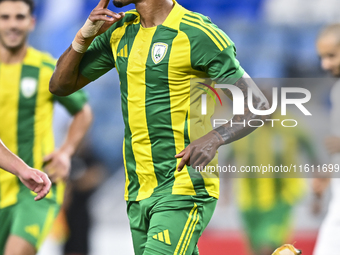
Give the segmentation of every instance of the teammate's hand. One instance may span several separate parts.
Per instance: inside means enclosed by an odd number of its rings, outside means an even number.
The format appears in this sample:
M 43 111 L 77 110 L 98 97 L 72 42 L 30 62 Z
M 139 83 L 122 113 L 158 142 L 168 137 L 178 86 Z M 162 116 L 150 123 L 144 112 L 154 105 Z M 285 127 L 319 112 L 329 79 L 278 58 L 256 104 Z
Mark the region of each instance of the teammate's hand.
M 21 171 L 18 175 L 19 178 L 24 185 L 31 190 L 36 193 L 38 194 L 35 198 L 36 201 L 41 199 L 45 197 L 48 194 L 51 187 L 51 182 L 48 177 L 45 173 L 36 169 L 30 168 Z
M 53 183 L 54 183 L 60 180 L 65 180 L 68 178 L 70 170 L 71 161 L 71 157 L 63 151 L 58 150 L 44 157 L 45 166 L 44 169 Z
M 223 144 L 223 140 L 217 132 L 213 130 L 204 136 L 196 140 L 190 144 L 182 151 L 174 157 L 178 158 L 182 158 L 182 159 L 178 166 L 177 171 L 181 171 L 185 165 L 190 165 L 194 168 L 198 167 L 202 169 L 215 157 L 217 149 Z
M 328 152 L 330 154 L 340 153 L 340 137 L 334 136 L 327 136 L 325 140 L 325 145 Z

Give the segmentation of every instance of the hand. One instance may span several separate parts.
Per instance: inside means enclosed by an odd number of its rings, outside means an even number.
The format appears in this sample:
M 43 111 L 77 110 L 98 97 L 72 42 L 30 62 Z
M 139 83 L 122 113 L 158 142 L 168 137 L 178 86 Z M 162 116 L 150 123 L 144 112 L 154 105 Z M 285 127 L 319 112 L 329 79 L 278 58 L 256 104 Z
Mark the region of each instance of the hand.
M 27 168 L 29 169 L 22 170 L 18 175 L 19 178 L 24 185 L 31 190 L 37 194 L 36 198 L 35 196 L 35 201 L 39 200 L 43 198 L 48 194 L 51 187 L 51 182 L 48 177 L 45 173 L 36 169 L 31 168 Z
M 126 14 L 122 12 L 118 14 L 107 9 L 108 3 L 109 5 L 109 0 L 101 0 L 98 4 L 92 11 L 82 28 L 78 32 L 75 37 L 72 43 L 72 47 L 76 52 L 81 53 L 85 53 L 87 49 L 95 37 L 103 33 L 116 22 L 123 18 Z
M 195 169 L 198 165 L 201 170 L 203 168 L 215 157 L 217 149 L 223 144 L 224 144 L 222 138 L 219 133 L 214 130 L 207 134 L 188 145 L 185 149 L 175 156 L 177 158 L 182 158 L 182 159 L 178 166 L 177 171 L 181 171 L 185 165 L 190 165 Z
M 328 152 L 330 154 L 340 153 L 340 137 L 334 136 L 327 136 L 325 140 L 325 145 Z
M 316 197 L 317 197 L 321 198 L 325 191 L 329 185 L 330 181 L 330 178 L 314 178 L 312 181 L 312 189 Z
M 123 12 L 118 13 L 118 14 L 108 9 L 107 8 L 109 4 L 110 0 L 100 0 L 98 4 L 92 11 L 88 19 L 94 23 L 98 22 L 99 21 L 104 21 L 103 25 L 100 28 L 97 32 L 97 33 L 92 35 L 92 36 L 96 36 L 101 34 L 105 32 L 108 28 L 121 19 L 125 16 L 125 13 Z
M 44 169 L 53 183 L 58 182 L 56 181 L 64 180 L 64 181 L 68 178 L 70 170 L 71 160 L 71 156 L 70 156 L 66 153 L 60 150 L 58 150 L 44 157 L 45 166 Z

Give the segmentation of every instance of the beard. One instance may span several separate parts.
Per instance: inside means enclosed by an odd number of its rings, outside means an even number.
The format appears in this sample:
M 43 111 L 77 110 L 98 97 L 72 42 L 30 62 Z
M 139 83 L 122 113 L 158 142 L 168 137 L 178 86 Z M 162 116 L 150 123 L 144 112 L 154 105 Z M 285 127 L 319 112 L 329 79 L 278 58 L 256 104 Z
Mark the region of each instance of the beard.
M 113 2 L 114 6 L 118 8 L 122 8 L 124 5 L 121 0 L 113 0 Z

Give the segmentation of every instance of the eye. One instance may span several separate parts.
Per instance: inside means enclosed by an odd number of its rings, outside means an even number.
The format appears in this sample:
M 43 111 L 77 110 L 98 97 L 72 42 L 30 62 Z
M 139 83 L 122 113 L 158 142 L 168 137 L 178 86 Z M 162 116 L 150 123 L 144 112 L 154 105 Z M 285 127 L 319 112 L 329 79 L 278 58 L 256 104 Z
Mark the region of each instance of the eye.
M 3 20 L 8 20 L 9 19 L 9 15 L 0 15 L 0 19 Z
M 22 14 L 19 14 L 15 17 L 19 20 L 23 20 L 27 17 L 26 16 Z

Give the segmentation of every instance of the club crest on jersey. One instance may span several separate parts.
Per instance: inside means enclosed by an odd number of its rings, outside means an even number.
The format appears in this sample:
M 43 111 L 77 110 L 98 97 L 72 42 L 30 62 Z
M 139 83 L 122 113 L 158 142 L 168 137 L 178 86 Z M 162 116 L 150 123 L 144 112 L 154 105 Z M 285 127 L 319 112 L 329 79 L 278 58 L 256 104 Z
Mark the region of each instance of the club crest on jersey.
M 29 98 L 33 96 L 36 92 L 37 88 L 37 82 L 38 82 L 35 78 L 29 77 L 25 77 L 27 78 L 23 78 L 21 82 L 21 90 L 22 94 L 25 98 Z
M 168 48 L 168 44 L 164 43 L 154 43 L 152 50 L 152 59 L 155 64 L 157 64 L 161 62 L 164 58 L 166 55 Z

